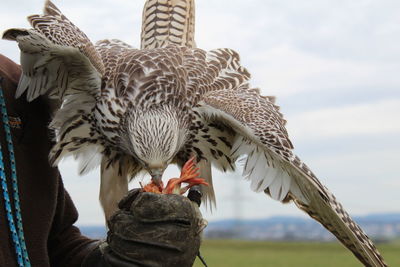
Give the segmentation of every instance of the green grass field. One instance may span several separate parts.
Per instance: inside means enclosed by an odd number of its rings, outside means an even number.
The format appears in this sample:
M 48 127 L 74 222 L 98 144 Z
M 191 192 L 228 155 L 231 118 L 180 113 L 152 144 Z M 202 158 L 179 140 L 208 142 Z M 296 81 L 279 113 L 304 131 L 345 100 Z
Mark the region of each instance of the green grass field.
M 339 267 L 362 266 L 351 252 L 338 243 L 317 243 L 283 242 L 260 242 L 229 240 L 205 240 L 202 245 L 201 250 L 202 255 L 210 267 L 232 267 L 236 266 L 245 267 L 271 266 L 276 267 L 287 267 L 294 266 L 299 267 L 303 266 L 312 267 Z M 378 248 L 382 254 L 389 266 L 400 266 L 400 244 L 394 243 L 392 244 L 378 244 Z M 199 267 L 203 266 L 197 258 L 194 267 Z

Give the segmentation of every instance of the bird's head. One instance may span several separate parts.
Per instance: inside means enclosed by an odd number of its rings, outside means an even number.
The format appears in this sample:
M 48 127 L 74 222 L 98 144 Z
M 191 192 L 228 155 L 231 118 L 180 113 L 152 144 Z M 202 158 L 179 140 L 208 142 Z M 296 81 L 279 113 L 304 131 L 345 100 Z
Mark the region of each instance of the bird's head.
M 127 128 L 127 134 L 126 139 L 128 147 L 125 147 L 131 155 L 133 155 L 143 168 L 147 170 L 156 184 L 160 186 L 162 176 L 165 169 L 171 162 L 182 147 L 187 138 L 187 129 L 184 122 L 175 110 L 167 106 L 154 108 L 147 110 L 133 110 L 129 116 L 126 124 Z

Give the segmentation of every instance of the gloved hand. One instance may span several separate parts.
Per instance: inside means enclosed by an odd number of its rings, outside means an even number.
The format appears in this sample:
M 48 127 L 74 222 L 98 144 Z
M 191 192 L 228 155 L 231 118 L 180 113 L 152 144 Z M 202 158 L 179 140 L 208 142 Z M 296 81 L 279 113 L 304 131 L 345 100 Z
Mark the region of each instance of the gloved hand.
M 82 266 L 86 267 L 125 266 L 161 266 L 166 267 L 171 266 L 192 266 L 200 247 L 201 233 L 206 224 L 203 219 L 196 203 L 183 196 L 177 195 L 169 195 L 140 192 L 140 189 L 133 189 L 119 204 L 120 210 L 113 215 L 108 223 L 109 229 L 107 241 L 94 250 L 86 259 Z

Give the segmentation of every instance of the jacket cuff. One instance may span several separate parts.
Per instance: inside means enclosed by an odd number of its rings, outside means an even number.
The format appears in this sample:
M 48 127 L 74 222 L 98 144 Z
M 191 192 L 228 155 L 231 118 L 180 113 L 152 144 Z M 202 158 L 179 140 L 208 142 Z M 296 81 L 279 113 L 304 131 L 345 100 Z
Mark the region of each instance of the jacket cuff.
M 102 247 L 104 246 L 105 242 L 106 241 L 99 241 L 91 244 L 91 246 L 93 246 L 91 250 L 84 259 L 81 265 L 81 267 L 111 267 L 104 259 L 103 255 L 103 251 Z

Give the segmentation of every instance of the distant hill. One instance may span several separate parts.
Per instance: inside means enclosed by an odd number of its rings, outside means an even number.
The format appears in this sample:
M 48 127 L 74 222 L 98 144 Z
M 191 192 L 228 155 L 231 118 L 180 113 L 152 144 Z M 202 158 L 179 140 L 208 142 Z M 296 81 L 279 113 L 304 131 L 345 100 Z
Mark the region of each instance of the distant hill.
M 332 241 L 336 238 L 326 230 L 318 223 L 311 219 L 305 219 L 293 216 L 275 216 L 266 219 L 248 220 L 239 221 L 234 219 L 223 220 L 210 222 L 204 232 L 205 238 L 245 239 L 250 240 L 279 240 L 312 241 Z M 372 238 L 379 241 L 385 241 L 400 238 L 400 213 L 386 213 L 384 214 L 372 214 L 364 216 L 356 216 L 352 218 L 364 229 L 364 231 Z M 80 226 L 82 233 L 92 238 L 100 239 L 106 237 L 106 229 L 102 226 Z
M 335 240 L 335 237 L 318 223 L 311 219 L 305 219 L 293 216 L 277 216 L 269 218 L 254 220 L 245 220 L 241 221 L 232 219 L 210 222 L 206 229 L 205 234 L 205 238 L 233 238 L 253 240 L 298 240 L 321 241 L 328 241 Z M 372 214 L 364 216 L 355 216 L 353 218 L 364 230 L 371 238 L 382 241 L 394 239 L 400 237 L 400 213 L 387 213 L 385 214 Z
M 107 230 L 106 229 L 104 226 L 78 226 L 81 232 L 88 237 L 95 239 L 102 239 L 106 237 Z

